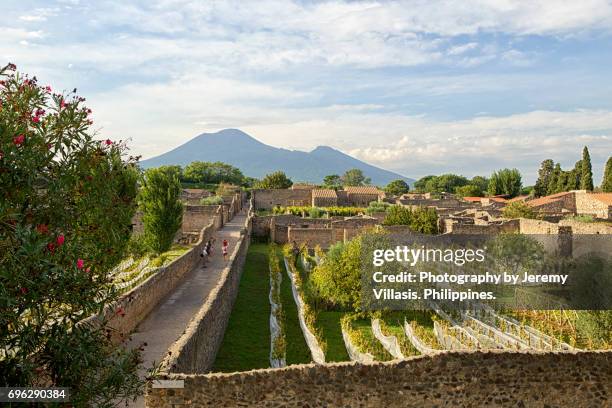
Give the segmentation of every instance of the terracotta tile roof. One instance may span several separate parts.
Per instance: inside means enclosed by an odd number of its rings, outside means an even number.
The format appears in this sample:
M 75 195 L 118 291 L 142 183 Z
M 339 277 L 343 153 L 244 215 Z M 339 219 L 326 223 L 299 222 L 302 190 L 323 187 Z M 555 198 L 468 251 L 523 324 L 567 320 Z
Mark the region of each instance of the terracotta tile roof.
M 384 193 L 376 187 L 374 186 L 345 186 L 344 189 L 348 194 L 365 194 L 380 195 Z
M 469 197 L 465 197 L 461 198 L 465 201 L 472 202 L 479 202 L 481 201 L 483 197 L 477 197 L 467 196 Z
M 571 193 L 572 192 L 562 192 L 554 194 L 548 196 L 540 197 L 533 200 L 526 201 L 526 204 L 532 207 L 537 207 L 542 205 L 549 204 L 555 202 L 559 200 L 564 196 Z
M 337 194 L 335 190 L 331 189 L 313 189 L 312 192 L 312 197 L 315 198 L 337 198 Z
M 612 205 L 612 193 L 594 193 L 589 195 L 591 196 L 591 197 L 603 203 L 608 205 Z

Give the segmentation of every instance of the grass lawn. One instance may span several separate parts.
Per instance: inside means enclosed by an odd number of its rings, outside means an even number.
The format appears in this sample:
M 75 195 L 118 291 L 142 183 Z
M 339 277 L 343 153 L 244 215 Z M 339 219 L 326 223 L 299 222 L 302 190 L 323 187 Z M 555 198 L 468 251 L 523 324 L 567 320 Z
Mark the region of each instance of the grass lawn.
M 281 285 L 281 300 L 284 313 L 284 317 L 286 345 L 286 359 L 287 365 L 309 363 L 313 360 L 310 351 L 307 345 L 299 322 L 297 307 L 293 297 L 290 278 L 285 270 L 282 251 L 278 249 L 278 256 L 281 263 L 282 278 Z
M 317 315 L 317 324 L 320 328 L 327 347 L 325 354 L 326 362 L 350 361 L 350 359 L 346 350 L 341 331 L 340 320 L 344 313 L 339 311 L 320 311 Z
M 222 372 L 244 371 L 257 368 L 269 368 L 270 338 L 269 320 L 270 314 L 269 294 L 270 288 L 269 269 L 267 252 L 268 248 L 267 244 L 252 243 L 249 247 L 237 297 L 222 344 L 214 364 L 213 371 Z

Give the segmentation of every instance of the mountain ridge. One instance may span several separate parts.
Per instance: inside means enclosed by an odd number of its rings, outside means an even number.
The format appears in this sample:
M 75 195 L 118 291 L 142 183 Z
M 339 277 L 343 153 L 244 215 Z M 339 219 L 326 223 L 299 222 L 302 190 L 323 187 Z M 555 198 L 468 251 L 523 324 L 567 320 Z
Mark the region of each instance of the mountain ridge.
M 269 173 L 278 170 L 284 171 L 294 182 L 302 182 L 321 183 L 324 176 L 331 174 L 341 175 L 348 169 L 357 168 L 361 169 L 367 177 L 371 178 L 373 184 L 384 185 L 395 179 L 402 179 L 409 183 L 413 183 L 414 179 L 368 164 L 329 146 L 321 145 L 308 152 L 274 147 L 266 144 L 238 129 L 224 129 L 214 133 L 202 133 L 183 144 L 163 154 L 140 162 L 141 167 L 146 168 L 155 167 L 163 165 L 180 165 L 184 166 L 194 161 L 221 161 L 232 165 L 238 168 L 247 176 L 260 178 Z

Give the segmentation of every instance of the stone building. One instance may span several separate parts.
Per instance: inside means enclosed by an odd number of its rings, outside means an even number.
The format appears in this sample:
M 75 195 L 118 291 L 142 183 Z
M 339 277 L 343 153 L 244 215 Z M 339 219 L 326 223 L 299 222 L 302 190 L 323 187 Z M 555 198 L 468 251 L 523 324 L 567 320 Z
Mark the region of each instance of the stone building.
M 312 189 L 312 206 L 319 207 L 323 207 L 338 206 L 338 196 L 335 190 L 331 189 Z
M 352 206 L 367 207 L 370 202 L 376 201 L 380 201 L 385 197 L 385 193 L 374 186 L 346 186 L 343 190 L 346 195 L 347 204 Z
M 607 219 L 612 219 L 612 193 L 596 193 L 576 192 L 575 198 L 576 202 L 576 211 L 578 215 L 590 215 L 596 218 Z
M 612 219 L 612 193 L 592 193 L 585 190 L 574 190 L 567 192 L 563 192 L 526 201 L 524 202 L 542 215 L 547 216 L 558 216 L 587 215 L 602 219 Z

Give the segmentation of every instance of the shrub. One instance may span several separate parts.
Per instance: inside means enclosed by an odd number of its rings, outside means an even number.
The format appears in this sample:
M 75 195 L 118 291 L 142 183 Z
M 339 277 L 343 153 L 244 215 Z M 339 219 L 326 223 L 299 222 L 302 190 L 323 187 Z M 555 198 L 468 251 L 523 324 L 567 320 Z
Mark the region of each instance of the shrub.
M 368 207 L 366 208 L 365 213 L 370 214 L 382 212 L 386 212 L 387 210 L 391 205 L 391 204 L 384 202 L 372 201 L 374 202 L 370 202 Z
M 311 207 L 308 212 L 309 217 L 312 218 L 321 218 L 323 211 L 319 208 L 315 207 Z
M 525 203 L 521 201 L 517 201 L 509 204 L 502 210 L 502 214 L 504 218 L 512 219 L 517 218 L 524 218 L 533 219 L 537 218 L 537 214 L 530 206 Z
M 319 211 L 326 213 L 329 216 L 353 216 L 365 213 L 367 209 L 359 207 L 344 207 L 335 206 L 331 207 L 316 207 Z M 311 210 L 315 207 L 305 206 L 292 206 L 284 207 L 278 206 L 273 209 L 273 214 L 290 214 L 298 216 L 304 216 L 310 213 Z
M 384 225 L 407 225 L 412 231 L 428 234 L 436 234 L 438 231 L 438 217 L 435 208 L 423 207 L 412 208 L 399 205 L 394 205 L 388 208 L 386 217 L 383 222 Z
M 127 247 L 127 254 L 131 256 L 134 260 L 142 257 L 149 252 L 149 249 L 146 242 L 145 236 L 142 234 L 133 234 L 130 238 Z
M 51 88 L 39 86 L 36 79 L 13 73 L 14 65 L 0 68 L 0 308 L 0 386 L 59 386 L 71 388 L 71 404 L 75 406 L 105 406 L 140 394 L 142 385 L 136 372 L 140 365 L 138 352 L 111 345 L 104 329 L 96 325 L 75 323 L 99 311 L 118 298 L 110 283 L 109 271 L 123 258 L 131 232 L 131 220 L 135 212 L 136 183 L 138 175 L 134 158 L 125 158 L 126 148 L 123 143 L 95 140 L 90 129 L 89 109 L 83 105 L 84 99 L 72 94 L 52 93 Z
M 152 168 L 145 171 L 141 181 L 142 187 L 139 196 L 139 204 L 143 214 L 144 232 L 148 246 L 155 253 L 161 253 L 167 251 L 172 244 L 175 235 L 182 223 L 183 206 L 180 200 L 181 185 L 175 173 L 165 171 L 161 169 Z
M 203 198 L 200 200 L 200 204 L 203 205 L 219 205 L 223 204 L 223 200 L 222 197 L 218 196 L 214 195 L 216 196 L 211 196 Z

